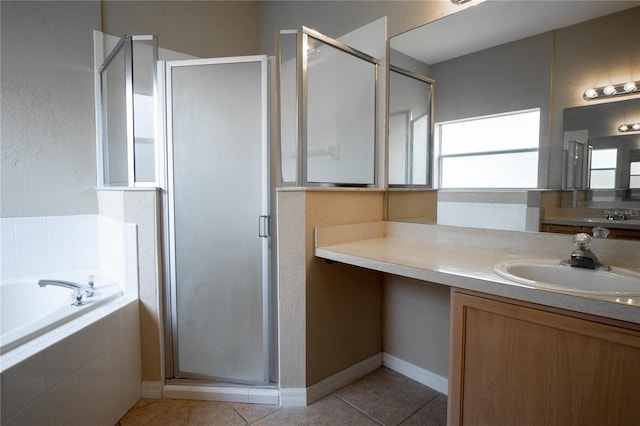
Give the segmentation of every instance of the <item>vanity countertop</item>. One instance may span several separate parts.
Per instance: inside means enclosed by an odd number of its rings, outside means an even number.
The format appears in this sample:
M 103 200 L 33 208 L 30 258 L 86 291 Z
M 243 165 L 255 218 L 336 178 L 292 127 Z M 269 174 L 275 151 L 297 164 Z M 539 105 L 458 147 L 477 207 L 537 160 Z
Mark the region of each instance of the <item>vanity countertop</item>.
M 584 217 L 566 217 L 560 216 L 558 217 L 550 217 L 543 220 L 543 224 L 574 226 L 581 226 L 594 227 L 598 226 L 607 228 L 640 230 L 640 219 L 614 220 L 609 220 L 603 217 L 602 218 Z
M 531 234 L 508 231 L 478 230 L 427 225 L 406 224 L 391 222 L 377 222 L 369 224 L 348 225 L 316 229 L 316 240 L 315 255 L 320 258 L 430 282 L 588 314 L 640 324 L 640 298 L 582 295 L 537 289 L 502 278 L 493 271 L 493 265 L 504 260 L 530 258 L 556 258 L 554 251 L 570 246 L 570 236 L 555 235 Z M 621 250 L 638 249 L 638 243 L 631 241 L 618 242 Z M 634 258 L 628 258 L 623 267 L 638 271 Z M 608 242 L 606 247 L 610 252 L 617 242 Z

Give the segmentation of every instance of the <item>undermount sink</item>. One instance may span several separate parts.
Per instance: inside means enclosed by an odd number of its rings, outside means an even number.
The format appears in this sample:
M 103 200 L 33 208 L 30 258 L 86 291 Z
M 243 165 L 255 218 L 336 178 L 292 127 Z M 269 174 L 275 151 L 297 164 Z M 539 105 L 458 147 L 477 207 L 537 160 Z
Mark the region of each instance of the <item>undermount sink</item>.
M 504 260 L 493 267 L 494 272 L 506 279 L 537 288 L 554 290 L 573 293 L 612 296 L 640 296 L 640 273 L 620 268 L 613 267 L 610 271 L 588 269 L 563 265 L 557 260 L 536 259 Z

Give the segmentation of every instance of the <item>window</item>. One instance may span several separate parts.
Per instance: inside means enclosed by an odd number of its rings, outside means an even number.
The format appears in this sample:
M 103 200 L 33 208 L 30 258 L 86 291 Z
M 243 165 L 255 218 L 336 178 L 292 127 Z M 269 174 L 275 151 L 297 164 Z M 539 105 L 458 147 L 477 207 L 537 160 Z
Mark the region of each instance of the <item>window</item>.
M 615 188 L 615 178 L 617 162 L 617 149 L 593 149 L 591 156 L 590 181 L 590 188 L 595 189 L 611 189 Z
M 440 188 L 537 188 L 540 110 L 536 109 L 436 124 L 440 145 Z
M 629 187 L 634 189 L 639 188 L 640 188 L 640 161 L 630 162 L 630 183 Z

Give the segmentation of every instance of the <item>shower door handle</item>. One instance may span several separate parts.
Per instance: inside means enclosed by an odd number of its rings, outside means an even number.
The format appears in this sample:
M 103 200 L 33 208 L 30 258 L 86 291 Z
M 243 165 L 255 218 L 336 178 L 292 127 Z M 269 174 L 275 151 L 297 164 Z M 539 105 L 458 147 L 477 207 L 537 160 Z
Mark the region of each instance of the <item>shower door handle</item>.
M 269 216 L 267 215 L 261 215 L 259 217 L 258 236 L 261 238 L 268 238 L 269 236 Z

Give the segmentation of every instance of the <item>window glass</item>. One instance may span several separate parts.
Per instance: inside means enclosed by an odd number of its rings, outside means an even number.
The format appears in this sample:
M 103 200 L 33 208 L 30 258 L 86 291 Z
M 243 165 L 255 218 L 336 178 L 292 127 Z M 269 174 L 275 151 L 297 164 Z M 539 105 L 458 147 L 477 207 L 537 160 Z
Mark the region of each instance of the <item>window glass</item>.
M 640 161 L 638 162 L 631 162 L 630 165 L 630 188 L 640 188 Z
M 595 148 L 592 152 L 591 168 L 594 169 L 615 168 L 617 161 L 617 149 L 605 149 L 595 150 Z
M 438 124 L 440 143 L 440 188 L 537 188 L 540 111 L 537 109 Z
M 593 189 L 610 189 L 615 188 L 615 179 L 617 159 L 617 149 L 600 149 L 598 150 L 593 150 L 591 157 L 591 180 L 590 187 Z

